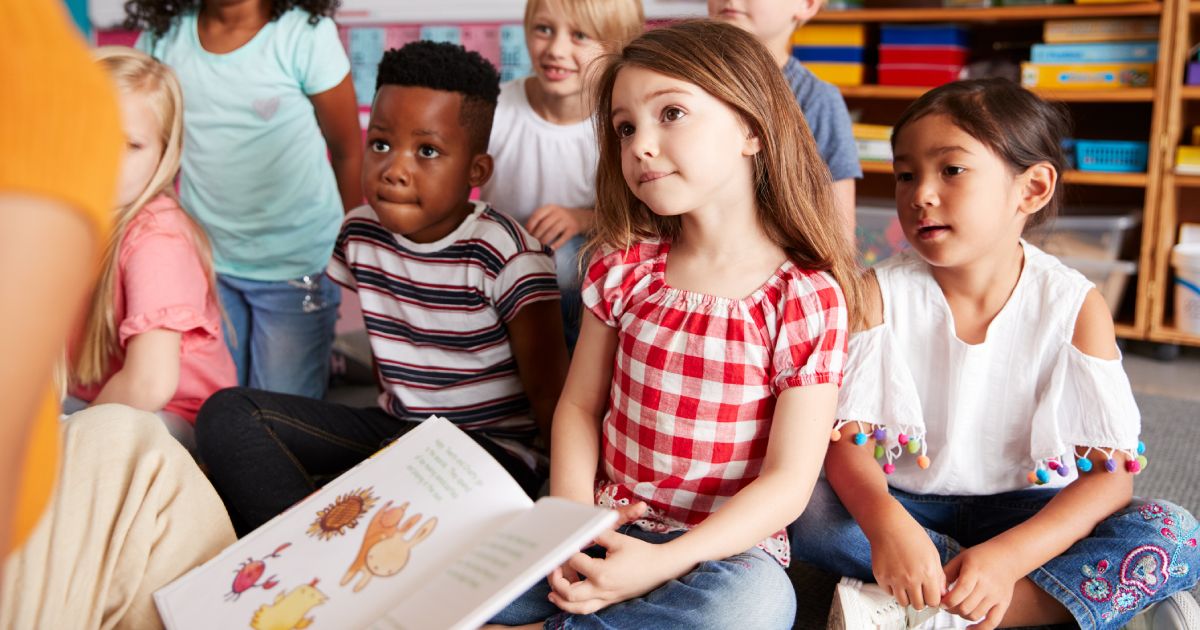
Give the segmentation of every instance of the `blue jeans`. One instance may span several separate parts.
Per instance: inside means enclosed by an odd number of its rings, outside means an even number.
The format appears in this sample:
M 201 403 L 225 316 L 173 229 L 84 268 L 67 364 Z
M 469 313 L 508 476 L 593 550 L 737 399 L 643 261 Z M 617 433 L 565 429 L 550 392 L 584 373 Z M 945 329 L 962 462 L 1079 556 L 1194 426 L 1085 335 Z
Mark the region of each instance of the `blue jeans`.
M 1200 552 L 1196 549 L 1200 526 L 1192 515 L 1179 506 L 1163 501 L 1135 499 L 1129 506 L 1101 522 L 1089 535 L 1026 577 L 1061 603 L 1084 630 L 1120 628 L 1145 607 L 1180 590 L 1191 589 L 1200 577 Z M 891 493 L 926 531 L 946 563 L 966 547 L 978 545 L 1034 516 L 1055 496 L 1058 490 L 1038 488 L 988 496 L 915 495 L 892 489 Z M 806 562 L 833 573 L 873 582 L 869 541 L 825 480 L 818 482 L 805 512 L 789 528 L 794 560 Z
M 571 615 L 560 610 L 547 599 L 550 590 L 547 581 L 543 579 L 492 619 L 491 624 L 518 625 L 542 622 L 547 629 L 598 628 L 655 630 L 672 628 L 689 629 L 718 629 L 737 628 L 741 630 L 791 628 L 795 618 L 796 599 L 789 577 L 777 561 L 760 549 L 755 548 L 719 561 L 704 561 L 684 577 L 671 581 L 641 597 L 612 605 L 590 615 Z M 661 544 L 680 536 L 683 532 L 665 534 L 648 532 L 627 524 L 620 529 L 621 533 L 655 544 Z M 604 549 L 592 546 L 585 552 L 594 557 L 603 557 Z
M 336 284 L 321 273 L 286 281 L 268 282 L 218 275 L 219 295 L 228 318 L 224 326 L 225 337 L 236 366 L 239 385 L 319 399 L 324 396 L 329 376 L 330 356 L 341 293 Z
M 573 353 L 580 331 L 583 306 L 581 295 L 581 275 L 579 259 L 581 250 L 586 240 L 583 235 L 576 235 L 555 252 L 557 280 L 561 295 L 560 307 L 563 319 L 564 332 L 569 353 Z

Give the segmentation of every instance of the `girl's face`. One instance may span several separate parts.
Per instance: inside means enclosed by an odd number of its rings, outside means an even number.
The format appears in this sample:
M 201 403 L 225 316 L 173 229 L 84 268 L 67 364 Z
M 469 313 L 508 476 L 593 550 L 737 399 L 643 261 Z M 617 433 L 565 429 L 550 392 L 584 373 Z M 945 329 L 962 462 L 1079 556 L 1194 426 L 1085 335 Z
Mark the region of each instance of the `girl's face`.
M 907 239 L 921 256 L 932 265 L 942 267 L 960 266 L 982 258 L 990 251 L 1010 247 L 1018 241 L 1030 210 L 1023 193 L 1028 179 L 1025 174 L 1013 174 L 1007 163 L 986 146 L 957 126 L 946 115 L 932 114 L 921 118 L 905 127 L 896 141 L 894 163 L 896 182 L 895 194 L 900 224 Z
M 161 134 L 162 127 L 158 114 L 144 94 L 122 90 L 119 94 L 119 107 L 122 127 L 126 142 L 119 175 L 117 207 L 125 207 L 134 201 L 145 190 L 158 166 L 164 150 Z
M 752 156 L 760 150 L 759 143 L 734 109 L 693 84 L 638 67 L 628 67 L 619 71 L 613 88 L 611 117 L 614 130 L 620 141 L 621 165 L 624 178 L 631 191 L 656 214 L 664 216 L 680 215 L 702 208 L 713 208 L 718 212 L 743 206 L 754 194 Z
M 586 87 L 585 80 L 590 64 L 604 52 L 602 44 L 570 22 L 562 15 L 551 11 L 544 5 L 532 18 L 527 36 L 527 47 L 536 77 L 545 93 L 552 96 L 565 97 L 580 95 Z

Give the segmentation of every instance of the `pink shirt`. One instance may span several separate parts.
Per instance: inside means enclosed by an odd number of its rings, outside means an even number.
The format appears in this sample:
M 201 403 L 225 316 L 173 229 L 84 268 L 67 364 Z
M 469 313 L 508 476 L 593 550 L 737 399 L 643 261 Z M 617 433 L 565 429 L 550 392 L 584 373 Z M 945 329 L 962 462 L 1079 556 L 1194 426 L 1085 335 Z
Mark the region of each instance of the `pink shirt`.
M 149 203 L 132 219 L 120 247 L 117 274 L 115 278 L 114 319 L 118 324 L 118 342 L 123 350 L 131 337 L 150 330 L 163 329 L 181 333 L 180 375 L 176 394 L 164 408 L 193 422 L 200 406 L 208 396 L 220 389 L 236 385 L 236 370 L 223 338 L 220 310 L 197 251 L 186 215 L 173 199 L 161 194 Z M 98 395 L 103 384 L 86 387 L 72 387 L 71 395 L 90 402 Z M 113 356 L 104 383 L 123 366 L 123 356 Z

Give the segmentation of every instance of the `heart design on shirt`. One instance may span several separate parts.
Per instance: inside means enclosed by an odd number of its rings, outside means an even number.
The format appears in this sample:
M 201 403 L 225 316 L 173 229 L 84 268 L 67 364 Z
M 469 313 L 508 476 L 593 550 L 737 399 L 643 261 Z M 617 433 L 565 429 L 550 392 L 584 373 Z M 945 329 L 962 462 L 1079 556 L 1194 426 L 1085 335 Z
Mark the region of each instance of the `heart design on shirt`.
M 274 116 L 278 109 L 280 102 L 279 97 L 273 97 L 268 99 L 257 99 L 252 103 L 252 107 L 263 121 L 268 121 Z

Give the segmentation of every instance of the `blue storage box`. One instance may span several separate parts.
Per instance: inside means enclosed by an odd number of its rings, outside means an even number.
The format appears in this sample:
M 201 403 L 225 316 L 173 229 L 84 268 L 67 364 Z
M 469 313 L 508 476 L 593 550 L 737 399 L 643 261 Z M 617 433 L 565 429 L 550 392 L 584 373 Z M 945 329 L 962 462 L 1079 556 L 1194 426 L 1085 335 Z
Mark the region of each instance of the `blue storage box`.
M 1033 44 L 1031 51 L 1031 62 L 1049 64 L 1084 63 L 1133 63 L 1156 62 L 1158 55 L 1158 44 L 1154 42 L 1114 42 L 1110 43 L 1064 44 Z
M 968 32 L 965 27 L 954 25 L 886 25 L 880 27 L 880 44 L 887 45 L 926 45 L 957 46 L 966 47 L 968 43 Z
M 1148 157 L 1148 143 L 1143 141 L 1087 140 L 1077 139 L 1075 144 L 1076 152 L 1076 167 L 1081 171 L 1092 171 L 1134 173 L 1146 172 Z
M 791 55 L 801 62 L 826 62 L 849 63 L 863 63 L 863 48 L 855 46 L 794 46 Z

